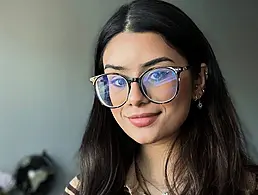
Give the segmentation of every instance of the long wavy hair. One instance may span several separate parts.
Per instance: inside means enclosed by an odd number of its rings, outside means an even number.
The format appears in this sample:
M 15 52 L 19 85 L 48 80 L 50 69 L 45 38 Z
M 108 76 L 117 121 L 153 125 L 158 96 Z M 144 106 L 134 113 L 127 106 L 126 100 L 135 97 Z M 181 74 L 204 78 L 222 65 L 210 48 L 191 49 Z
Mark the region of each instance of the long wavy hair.
M 248 170 L 246 166 L 251 163 L 245 151 L 245 142 L 239 119 L 233 105 L 213 50 L 204 35 L 189 17 L 178 8 L 171 4 L 157 0 L 136 0 L 119 8 L 103 27 L 99 36 L 95 52 L 95 75 L 104 73 L 103 64 L 103 53 L 109 41 L 118 34 L 124 32 L 142 33 L 147 32 L 153 32 L 162 36 L 167 44 L 174 48 L 187 59 L 188 64 L 192 66 L 191 72 L 194 78 L 200 71 L 200 63 L 206 63 L 208 68 L 208 79 L 206 83 L 206 90 L 201 99 L 204 106 L 200 111 L 193 100 L 187 119 L 181 127 L 176 143 L 179 148 L 179 153 L 173 170 L 168 170 L 168 164 L 172 156 L 173 145 L 166 161 L 166 185 L 171 192 L 175 183 L 185 183 L 184 188 L 179 190 L 181 195 L 205 195 L 209 194 L 218 195 L 241 194 L 240 186 L 245 182 L 244 173 Z M 95 96 L 94 102 L 80 148 L 81 180 L 80 195 L 109 195 L 124 194 L 123 190 L 126 180 L 126 176 L 135 156 L 139 152 L 140 145 L 127 136 L 115 120 L 109 108 L 104 107 Z M 167 175 L 173 173 L 173 181 L 169 181 Z

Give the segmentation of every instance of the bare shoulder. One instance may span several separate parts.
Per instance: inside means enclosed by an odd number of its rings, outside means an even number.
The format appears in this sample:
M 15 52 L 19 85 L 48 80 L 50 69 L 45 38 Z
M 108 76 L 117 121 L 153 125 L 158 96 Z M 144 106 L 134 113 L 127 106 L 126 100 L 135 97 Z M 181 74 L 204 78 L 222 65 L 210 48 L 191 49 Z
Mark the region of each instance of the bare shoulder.
M 64 194 L 65 195 L 79 195 L 79 193 L 80 181 L 79 176 L 77 176 L 73 178 L 70 182 L 65 189 Z

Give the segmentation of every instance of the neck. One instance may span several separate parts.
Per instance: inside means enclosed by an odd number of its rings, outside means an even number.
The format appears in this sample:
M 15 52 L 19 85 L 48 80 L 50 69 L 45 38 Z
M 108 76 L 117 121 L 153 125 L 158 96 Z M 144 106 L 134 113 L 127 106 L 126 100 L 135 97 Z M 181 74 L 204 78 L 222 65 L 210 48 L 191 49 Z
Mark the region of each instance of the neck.
M 145 179 L 152 183 L 158 187 L 163 188 L 166 186 L 165 181 L 165 166 L 166 162 L 169 152 L 171 144 L 171 140 L 167 141 L 165 141 L 157 143 L 149 144 L 142 145 L 141 148 L 140 153 L 137 160 L 138 165 Z M 171 163 L 169 163 L 168 169 L 172 168 L 170 167 Z

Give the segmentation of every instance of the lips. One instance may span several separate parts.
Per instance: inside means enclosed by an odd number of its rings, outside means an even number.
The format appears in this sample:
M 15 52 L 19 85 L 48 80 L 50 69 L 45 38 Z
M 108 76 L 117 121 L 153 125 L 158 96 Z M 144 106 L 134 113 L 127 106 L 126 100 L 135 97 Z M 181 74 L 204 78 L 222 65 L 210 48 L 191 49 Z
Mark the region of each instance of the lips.
M 134 126 L 139 127 L 146 127 L 154 123 L 160 114 L 161 112 L 157 113 L 145 113 L 141 114 L 133 115 L 127 118 L 129 119 L 129 120 Z

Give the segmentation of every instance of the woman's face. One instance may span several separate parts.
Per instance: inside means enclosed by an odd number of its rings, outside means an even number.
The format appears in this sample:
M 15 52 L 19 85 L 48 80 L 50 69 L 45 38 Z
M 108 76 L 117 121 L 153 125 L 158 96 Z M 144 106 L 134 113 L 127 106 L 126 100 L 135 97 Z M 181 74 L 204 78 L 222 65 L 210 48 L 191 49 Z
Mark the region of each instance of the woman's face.
M 141 93 L 138 82 L 132 82 L 128 100 L 122 107 L 111 109 L 114 118 L 127 135 L 140 144 L 148 144 L 166 141 L 171 139 L 180 128 L 182 124 L 186 119 L 190 108 L 191 100 L 193 96 L 192 80 L 190 70 L 181 72 L 180 76 L 181 80 L 180 82 L 178 94 L 171 102 L 162 104 L 152 103 Z M 153 33 L 131 33 L 125 32 L 117 35 L 109 42 L 104 52 L 103 61 L 105 73 L 119 73 L 130 77 L 137 78 L 145 71 L 153 67 L 165 67 L 169 66 L 184 67 L 188 65 L 187 60 L 183 57 L 174 49 L 168 46 L 160 35 Z M 162 57 L 170 58 L 173 61 L 165 61 L 149 66 L 142 66 L 147 62 Z

